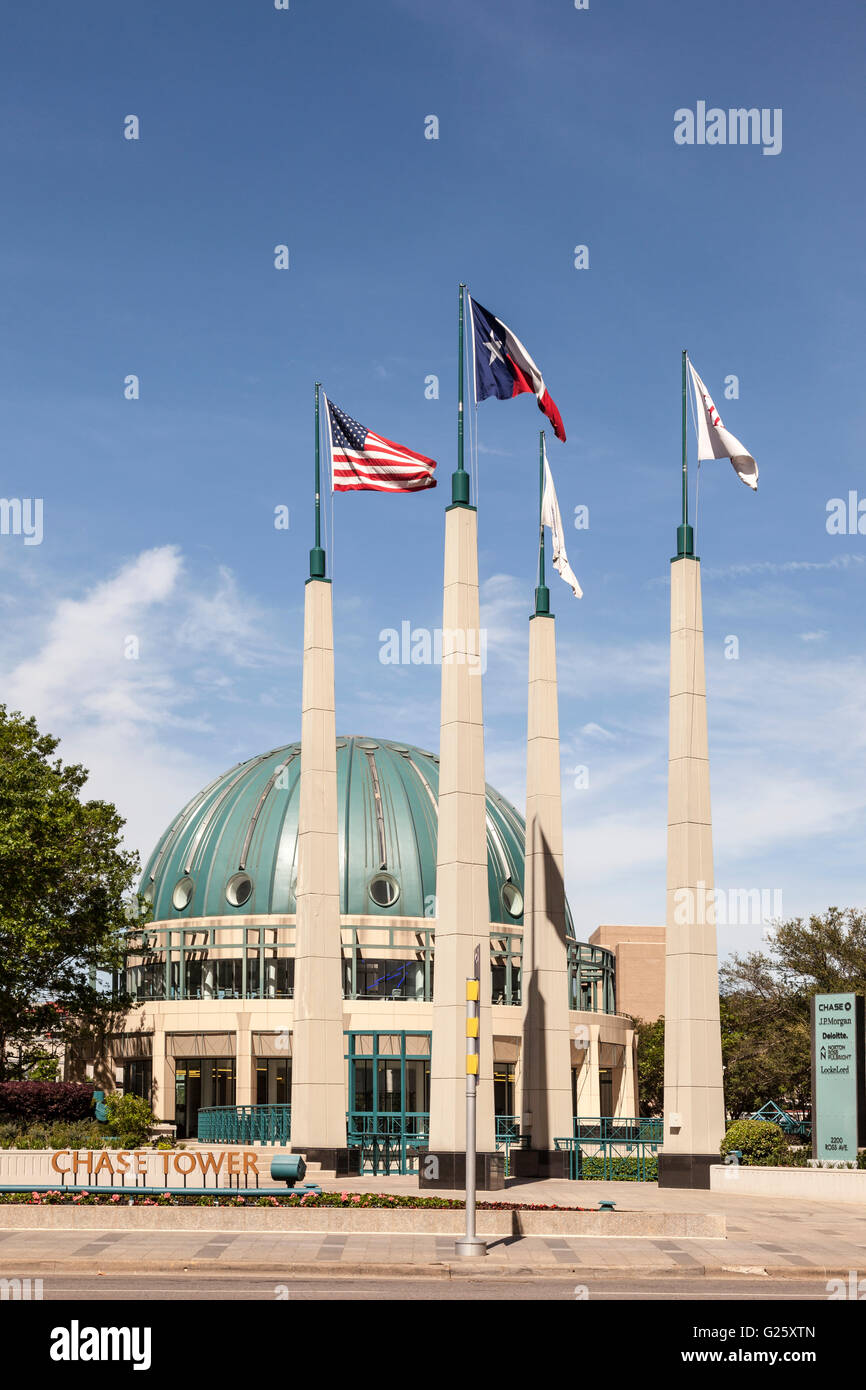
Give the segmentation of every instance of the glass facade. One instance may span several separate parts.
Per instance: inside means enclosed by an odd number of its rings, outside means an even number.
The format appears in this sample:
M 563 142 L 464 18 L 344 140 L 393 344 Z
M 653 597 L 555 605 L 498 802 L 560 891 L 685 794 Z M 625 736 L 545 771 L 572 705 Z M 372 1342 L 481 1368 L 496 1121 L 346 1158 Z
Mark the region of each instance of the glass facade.
M 584 943 L 568 942 L 569 1007 L 573 1010 L 587 1012 L 616 1013 L 615 960 L 613 952 L 601 947 Z
M 125 1061 L 123 1065 L 123 1088 L 124 1094 L 130 1094 L 146 1100 L 150 1102 L 152 1093 L 152 1058 Z
M 177 1058 L 175 1065 L 175 1120 L 178 1138 L 195 1138 L 197 1134 L 199 1109 L 217 1106 L 235 1105 L 235 1058 Z
M 136 1002 L 187 999 L 289 999 L 294 997 L 295 969 L 292 946 L 281 937 L 295 928 L 242 928 L 244 941 L 237 941 L 238 927 L 205 929 L 162 927 L 129 934 L 125 986 Z M 346 999 L 381 998 L 430 1001 L 433 997 L 435 928 L 425 925 L 420 927 L 344 928 L 343 994 Z M 616 1013 L 615 955 L 603 947 L 568 941 L 568 992 L 570 1009 L 587 1012 Z M 521 1004 L 522 934 L 499 929 L 491 932 L 490 947 L 492 1003 L 513 1006 Z M 374 930 L 381 935 L 380 947 L 369 944 L 368 934 Z
M 496 1116 L 513 1116 L 516 1112 L 515 1087 L 515 1064 L 494 1063 L 494 1112 Z
M 600 1068 L 599 1073 L 600 1116 L 614 1116 L 614 1093 L 613 1074 L 611 1068 Z
M 294 958 L 286 956 L 267 957 L 263 960 L 257 955 L 250 954 L 244 963 L 243 957 L 209 959 L 201 953 L 192 954 L 184 952 L 182 970 L 180 959 L 141 962 L 126 968 L 126 988 L 136 1001 L 191 999 L 198 1000 L 256 998 L 292 999 L 294 992 Z
M 356 961 L 354 967 L 354 981 L 352 961 L 344 961 L 344 998 L 364 998 L 425 999 L 425 967 L 423 962 L 415 960 L 393 960 L 377 961 L 364 959 Z M 430 996 L 432 999 L 432 966 L 429 973 Z
M 267 1058 L 261 1057 L 256 1059 L 256 1105 L 290 1104 L 291 1096 L 291 1080 L 292 1064 L 289 1058 Z

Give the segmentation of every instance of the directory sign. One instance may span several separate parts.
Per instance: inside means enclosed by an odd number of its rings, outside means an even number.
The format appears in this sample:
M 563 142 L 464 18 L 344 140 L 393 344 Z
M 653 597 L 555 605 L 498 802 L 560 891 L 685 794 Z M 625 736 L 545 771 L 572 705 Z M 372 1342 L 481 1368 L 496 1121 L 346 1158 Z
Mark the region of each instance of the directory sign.
M 862 1001 L 853 993 L 839 994 L 817 994 L 812 1001 L 813 1152 L 814 1159 L 855 1161 L 857 1157 L 861 1093 L 863 1080 L 862 1047 Z

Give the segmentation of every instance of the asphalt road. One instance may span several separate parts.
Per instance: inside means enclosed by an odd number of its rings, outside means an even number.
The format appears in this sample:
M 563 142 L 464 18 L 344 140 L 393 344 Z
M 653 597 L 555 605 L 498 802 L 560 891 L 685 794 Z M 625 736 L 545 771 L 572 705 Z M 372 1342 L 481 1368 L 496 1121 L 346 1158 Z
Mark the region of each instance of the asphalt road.
M 706 1301 L 710 1303 L 729 1301 L 827 1301 L 826 1281 L 758 1278 L 693 1280 L 677 1278 L 636 1280 L 627 1278 L 594 1279 L 583 1296 L 582 1287 L 569 1279 L 521 1278 L 437 1279 L 292 1278 L 275 1272 L 273 1277 L 195 1274 L 182 1277 L 174 1275 L 53 1275 L 44 1277 L 43 1301 L 62 1300 L 87 1302 L 116 1300 L 147 1301 L 461 1301 L 583 1301 Z

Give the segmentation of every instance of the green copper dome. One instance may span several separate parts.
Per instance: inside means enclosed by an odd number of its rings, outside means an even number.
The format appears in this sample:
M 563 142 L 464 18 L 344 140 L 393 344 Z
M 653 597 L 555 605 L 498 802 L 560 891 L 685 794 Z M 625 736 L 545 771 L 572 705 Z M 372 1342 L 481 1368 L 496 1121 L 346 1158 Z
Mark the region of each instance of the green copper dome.
M 168 827 L 146 865 L 140 891 L 152 901 L 154 921 L 240 914 L 295 913 L 300 762 L 300 743 L 293 743 L 238 764 L 195 796 Z M 438 757 L 415 747 L 370 737 L 337 739 L 341 914 L 393 917 L 435 917 L 435 879 L 438 814 Z M 491 922 L 522 925 L 525 822 L 513 806 L 488 785 L 487 790 L 488 884 Z M 574 936 L 569 915 L 568 936 Z

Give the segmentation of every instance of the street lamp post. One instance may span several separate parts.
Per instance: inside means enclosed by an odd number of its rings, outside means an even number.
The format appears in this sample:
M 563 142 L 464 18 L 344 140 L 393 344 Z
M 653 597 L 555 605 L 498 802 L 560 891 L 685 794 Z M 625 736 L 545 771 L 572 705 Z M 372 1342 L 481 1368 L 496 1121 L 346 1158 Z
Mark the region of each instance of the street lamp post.
M 455 1242 L 455 1255 L 465 1257 L 476 1257 L 488 1254 L 487 1243 L 476 1235 L 476 1111 L 479 1052 L 480 948 L 476 946 L 474 956 L 474 976 L 466 979 L 466 1093 L 465 1234 Z

